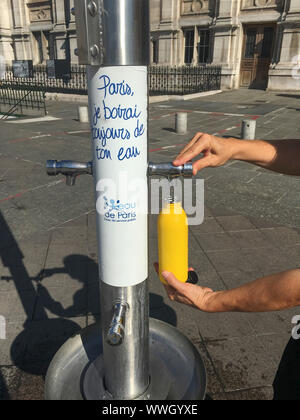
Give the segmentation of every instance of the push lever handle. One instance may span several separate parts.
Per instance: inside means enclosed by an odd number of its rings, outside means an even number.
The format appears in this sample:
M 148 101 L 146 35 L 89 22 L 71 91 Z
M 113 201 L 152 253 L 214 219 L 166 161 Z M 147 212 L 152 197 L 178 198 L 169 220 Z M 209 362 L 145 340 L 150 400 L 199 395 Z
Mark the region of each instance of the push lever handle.
M 180 166 L 175 166 L 170 162 L 159 163 L 149 162 L 148 167 L 148 175 L 151 176 L 164 176 L 170 178 L 174 178 L 182 176 L 185 177 L 192 177 L 193 175 L 193 167 L 191 162 L 190 164 L 190 162 Z

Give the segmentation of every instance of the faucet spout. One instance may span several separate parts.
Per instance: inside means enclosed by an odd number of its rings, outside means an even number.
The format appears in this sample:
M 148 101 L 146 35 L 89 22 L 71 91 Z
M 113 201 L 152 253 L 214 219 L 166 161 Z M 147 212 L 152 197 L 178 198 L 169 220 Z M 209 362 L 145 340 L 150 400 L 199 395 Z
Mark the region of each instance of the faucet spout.
M 159 163 L 149 162 L 148 167 L 148 176 L 164 176 L 168 178 L 185 177 L 192 177 L 193 175 L 193 168 L 192 163 L 187 163 L 181 166 L 175 166 L 170 162 Z
M 60 161 L 54 160 L 47 160 L 47 174 L 50 176 L 55 176 L 61 174 L 66 176 L 66 184 L 69 186 L 75 186 L 76 176 L 84 174 L 88 174 L 92 175 L 93 171 L 92 162 L 78 162 L 67 160 Z
M 106 338 L 107 343 L 112 346 L 116 346 L 121 345 L 124 339 L 125 333 L 125 318 L 126 312 L 129 308 L 128 304 L 123 302 L 118 302 L 114 304 L 113 313 L 113 318 L 110 325 Z

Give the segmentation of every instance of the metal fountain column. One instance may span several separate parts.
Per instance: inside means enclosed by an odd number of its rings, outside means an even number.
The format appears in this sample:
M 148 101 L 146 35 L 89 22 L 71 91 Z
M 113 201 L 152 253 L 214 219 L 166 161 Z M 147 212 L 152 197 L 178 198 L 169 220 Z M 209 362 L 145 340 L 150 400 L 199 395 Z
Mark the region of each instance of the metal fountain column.
M 136 201 L 130 193 L 122 201 L 121 194 L 120 177 L 126 176 L 129 183 L 133 179 L 139 179 L 147 186 L 147 108 L 148 104 L 147 69 L 149 62 L 149 0 L 113 0 L 75 1 L 75 11 L 77 31 L 79 40 L 78 49 L 79 62 L 87 65 L 90 121 L 92 129 L 93 172 L 96 191 L 98 251 L 99 259 L 102 328 L 103 338 L 103 355 L 105 370 L 105 382 L 108 392 L 116 399 L 134 399 L 145 392 L 149 384 L 149 326 L 147 276 L 147 213 L 127 212 L 123 208 L 136 208 Z M 105 198 L 100 184 L 105 178 L 114 185 L 105 187 Z M 147 203 L 147 189 L 145 188 L 139 199 Z
M 149 62 L 149 0 L 75 0 L 75 9 L 79 63 L 87 65 L 90 122 L 92 134 L 92 162 L 47 161 L 47 170 L 49 175 L 65 174 L 68 185 L 73 186 L 78 175 L 90 173 L 94 176 L 101 301 L 101 339 L 99 325 L 84 330 L 77 336 L 68 340 L 55 356 L 48 370 L 46 381 L 46 399 L 53 399 L 183 399 L 195 399 L 203 397 L 205 390 L 205 369 L 198 353 L 191 343 L 175 329 L 159 321 L 151 320 L 149 329 L 149 296 L 147 283 L 148 271 L 148 195 L 147 182 L 148 176 L 157 175 L 170 177 L 183 176 L 192 176 L 192 164 L 176 167 L 169 163 L 148 163 L 148 84 L 147 69 Z

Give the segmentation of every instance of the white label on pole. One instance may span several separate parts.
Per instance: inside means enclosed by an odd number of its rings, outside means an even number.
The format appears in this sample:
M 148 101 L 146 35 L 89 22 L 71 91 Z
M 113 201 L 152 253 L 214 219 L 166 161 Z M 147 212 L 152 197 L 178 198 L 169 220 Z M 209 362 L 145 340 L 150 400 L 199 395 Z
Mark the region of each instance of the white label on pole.
M 147 91 L 147 67 L 123 67 L 88 67 L 89 104 L 92 135 L 93 163 L 96 192 L 97 226 L 99 242 L 99 259 L 100 277 L 104 283 L 118 287 L 129 287 L 143 282 L 148 277 L 147 266 L 148 255 L 147 246 L 147 210 L 148 206 L 147 179 L 147 108 L 148 104 Z

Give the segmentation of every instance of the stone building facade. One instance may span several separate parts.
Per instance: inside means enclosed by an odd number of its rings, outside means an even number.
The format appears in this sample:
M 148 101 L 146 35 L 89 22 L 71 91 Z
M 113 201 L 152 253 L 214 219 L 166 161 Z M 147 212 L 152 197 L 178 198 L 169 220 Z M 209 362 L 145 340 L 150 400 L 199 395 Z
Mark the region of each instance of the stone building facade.
M 4 56 L 7 63 L 15 59 L 20 60 L 32 59 L 34 64 L 44 63 L 48 58 L 65 58 L 70 59 L 73 63 L 77 61 L 74 51 L 77 45 L 76 37 L 75 18 L 71 15 L 70 11 L 74 4 L 74 0 L 1 0 L 0 23 L 0 55 Z
M 202 64 L 222 66 L 222 89 L 228 89 L 242 87 L 265 88 L 276 90 L 300 90 L 300 22 L 300 0 L 150 0 L 151 16 L 151 59 L 153 64 L 168 65 L 195 65 Z M 70 12 L 75 0 L 1 0 L 0 23 L 0 53 L 8 63 L 15 59 L 32 59 L 35 64 L 44 63 L 47 58 L 67 58 L 73 63 L 78 63 L 74 51 L 77 47 L 75 21 Z
M 242 87 L 265 88 L 272 90 L 300 90 L 300 40 L 300 0 L 151 0 L 151 35 L 152 61 L 158 64 L 185 65 L 209 64 L 222 66 L 222 89 L 228 89 Z

